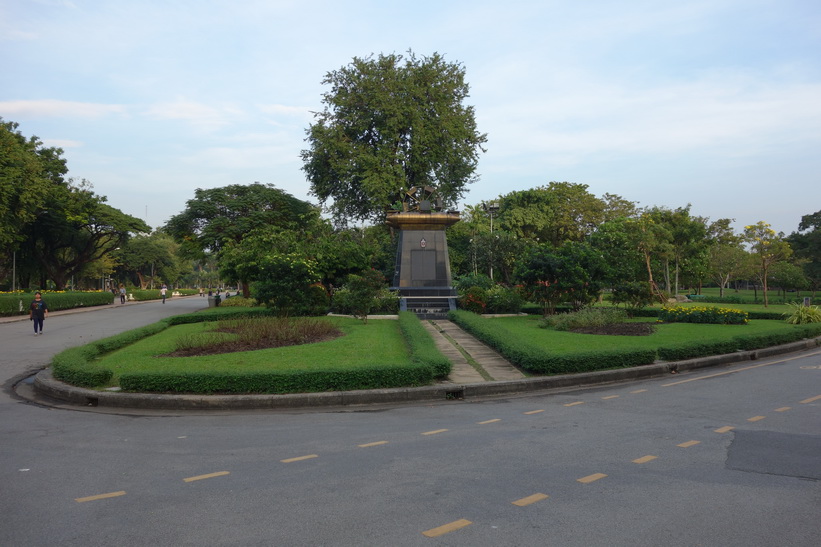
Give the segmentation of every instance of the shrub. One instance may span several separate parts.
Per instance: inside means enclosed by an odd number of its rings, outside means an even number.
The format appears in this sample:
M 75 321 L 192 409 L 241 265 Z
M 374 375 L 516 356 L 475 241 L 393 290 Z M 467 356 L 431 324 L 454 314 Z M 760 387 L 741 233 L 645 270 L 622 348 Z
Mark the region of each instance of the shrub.
M 473 287 L 479 287 L 483 289 L 489 289 L 494 286 L 494 282 L 490 278 L 490 277 L 484 274 L 477 273 L 475 274 L 469 274 L 455 278 L 453 281 L 453 285 L 459 293 L 464 292 Z
M 787 323 L 796 324 L 821 323 L 821 309 L 817 306 L 805 306 L 797 304 L 788 304 L 790 311 L 783 314 Z
M 458 304 L 459 308 L 470 312 L 479 314 L 484 313 L 487 307 L 487 301 L 488 299 L 487 290 L 478 286 L 473 286 L 468 289 L 458 297 Z
M 614 287 L 611 297 L 611 301 L 615 304 L 624 304 L 629 311 L 630 315 L 634 315 L 636 311 L 649 305 L 653 302 L 654 297 L 647 282 L 627 282 Z
M 663 307 L 658 316 L 659 320 L 665 322 L 680 322 L 697 323 L 720 324 L 748 324 L 748 316 L 747 312 L 735 309 L 697 306 L 690 307 L 678 306 Z
M 539 323 L 539 326 L 543 328 L 552 328 L 556 330 L 565 331 L 581 328 L 585 328 L 600 327 L 622 323 L 627 320 L 627 312 L 619 308 L 607 307 L 601 307 L 597 308 L 589 307 L 578 311 L 563 314 L 544 317 Z
M 257 305 L 256 299 L 250 298 L 246 298 L 239 296 L 234 297 L 225 298 L 220 301 L 220 307 L 253 307 Z
M 396 293 L 386 288 L 382 288 L 376 294 L 371 305 L 370 313 L 375 314 L 389 314 L 394 315 L 398 312 L 399 306 L 399 298 Z M 350 315 L 354 315 L 353 294 L 347 287 L 343 287 L 334 291 L 332 302 L 332 308 L 335 313 Z
M 524 299 L 518 290 L 500 285 L 495 285 L 486 291 L 486 312 L 495 314 L 514 313 L 518 313 L 521 309 L 524 302 Z

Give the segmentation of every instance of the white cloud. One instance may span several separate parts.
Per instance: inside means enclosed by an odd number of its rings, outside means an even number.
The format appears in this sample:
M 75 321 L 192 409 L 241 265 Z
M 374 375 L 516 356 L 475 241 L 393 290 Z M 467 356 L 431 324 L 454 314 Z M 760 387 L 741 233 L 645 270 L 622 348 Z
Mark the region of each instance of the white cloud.
M 64 149 L 79 148 L 85 145 L 83 142 L 75 140 L 61 139 L 43 139 L 43 144 L 48 147 L 56 147 Z
M 62 117 L 99 118 L 113 114 L 122 115 L 127 115 L 126 106 L 114 104 L 105 104 L 69 101 L 50 99 L 42 100 L 13 100 L 0 102 L 0 113 L 11 116 L 22 117 Z
M 244 111 L 235 105 L 227 104 L 215 106 L 183 99 L 178 99 L 172 102 L 157 103 L 149 107 L 145 113 L 149 117 L 161 120 L 181 120 L 206 130 L 214 130 L 230 124 L 245 115 Z

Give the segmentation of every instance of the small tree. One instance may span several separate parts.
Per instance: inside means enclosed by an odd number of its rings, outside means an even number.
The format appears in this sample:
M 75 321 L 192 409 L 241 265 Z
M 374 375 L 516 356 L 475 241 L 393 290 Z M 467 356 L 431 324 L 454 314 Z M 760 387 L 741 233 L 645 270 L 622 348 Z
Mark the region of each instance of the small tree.
M 361 319 L 363 323 L 367 323 L 367 318 L 373 307 L 375 300 L 381 289 L 387 285 L 384 277 L 381 272 L 372 269 L 364 271 L 359 274 L 349 274 L 343 288 L 348 291 L 348 303 L 352 310 L 352 315 L 357 318 Z
M 754 225 L 745 226 L 744 239 L 750 245 L 752 253 L 756 260 L 757 276 L 762 283 L 763 291 L 764 306 L 768 307 L 768 280 L 770 268 L 776 263 L 787 259 L 793 253 L 788 242 L 784 240 L 784 233 L 776 233 L 766 222 L 760 221 Z

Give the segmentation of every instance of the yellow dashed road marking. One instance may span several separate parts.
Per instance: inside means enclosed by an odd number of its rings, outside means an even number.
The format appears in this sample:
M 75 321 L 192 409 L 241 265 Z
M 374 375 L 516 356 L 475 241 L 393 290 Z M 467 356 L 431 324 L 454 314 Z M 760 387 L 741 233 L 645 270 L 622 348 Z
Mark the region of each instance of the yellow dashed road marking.
M 541 410 L 536 410 L 524 412 L 525 415 L 530 415 L 540 413 L 546 411 L 543 409 L 539 409 Z
M 648 391 L 647 389 L 638 389 L 640 390 L 635 390 L 630 392 L 631 394 L 635 394 L 642 393 Z
M 512 504 L 522 507 L 529 505 L 548 498 L 549 496 L 541 493 L 537 493 L 532 495 L 512 502 Z
M 783 412 L 787 411 L 791 409 L 791 407 L 783 407 L 776 409 L 773 411 L 778 412 Z
M 85 497 L 77 498 L 76 497 L 75 501 L 81 503 L 91 501 L 116 497 L 122 496 L 127 493 L 124 491 L 117 491 L 119 492 L 114 492 Z
M 318 458 L 318 455 L 314 454 L 310 454 L 312 455 L 307 455 L 303 456 L 280 460 L 283 463 L 289 463 L 301 461 L 316 458 Z
M 357 445 L 362 448 L 377 446 L 381 445 L 388 444 L 388 441 L 376 441 L 378 442 L 374 442 L 363 444 Z
M 620 397 L 617 395 L 612 395 L 610 396 L 602 397 L 602 400 L 606 400 L 613 399 Z
M 577 479 L 577 481 L 585 484 L 594 482 L 603 478 L 607 477 L 607 475 L 602 473 L 596 473 L 591 475 Z
M 222 476 L 230 474 L 230 472 L 226 471 L 221 471 L 223 472 L 218 472 L 207 474 L 186 478 L 183 479 L 184 482 L 191 482 Z
M 437 537 L 460 529 L 472 524 L 471 520 L 461 519 L 423 532 L 421 533 L 428 537 Z
M 433 435 L 441 433 L 446 432 L 449 430 L 447 429 L 438 429 L 440 430 L 435 430 L 422 433 L 422 435 Z
M 570 407 L 578 405 L 584 404 L 584 401 L 576 401 L 576 402 L 565 404 L 563 405 L 566 407 Z
M 501 421 L 501 419 L 489 419 L 491 420 L 481 421 L 483 422 L 478 422 L 479 425 L 484 425 Z
M 633 460 L 633 463 L 640 464 L 646 463 L 651 461 L 657 459 L 657 456 L 649 455 L 647 455 L 640 458 Z
M 817 400 L 821 399 L 821 395 L 820 395 L 800 401 L 801 404 L 806 404 L 814 402 Z
M 746 420 L 749 422 L 754 422 L 762 420 L 766 418 L 765 416 L 756 416 L 748 419 Z
M 686 448 L 700 444 L 700 441 L 692 440 L 676 445 L 683 448 Z
M 719 433 L 725 433 L 730 431 L 734 429 L 734 427 L 730 426 L 725 426 L 714 430 L 714 432 Z

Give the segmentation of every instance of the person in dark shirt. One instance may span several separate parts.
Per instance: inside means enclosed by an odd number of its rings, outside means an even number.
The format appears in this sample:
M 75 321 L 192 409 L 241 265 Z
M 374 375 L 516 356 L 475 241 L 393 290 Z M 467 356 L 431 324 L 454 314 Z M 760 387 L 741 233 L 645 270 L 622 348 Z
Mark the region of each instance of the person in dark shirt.
M 43 300 L 40 292 L 36 292 L 34 301 L 30 305 L 30 318 L 33 322 L 34 330 L 35 335 L 42 335 L 44 320 L 48 315 L 48 307 L 45 301 Z

